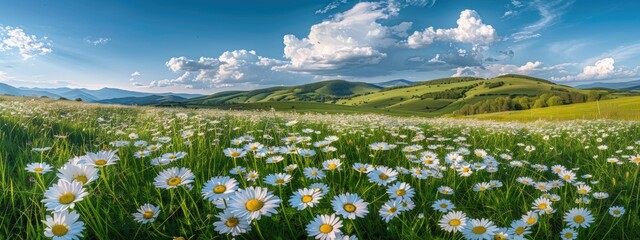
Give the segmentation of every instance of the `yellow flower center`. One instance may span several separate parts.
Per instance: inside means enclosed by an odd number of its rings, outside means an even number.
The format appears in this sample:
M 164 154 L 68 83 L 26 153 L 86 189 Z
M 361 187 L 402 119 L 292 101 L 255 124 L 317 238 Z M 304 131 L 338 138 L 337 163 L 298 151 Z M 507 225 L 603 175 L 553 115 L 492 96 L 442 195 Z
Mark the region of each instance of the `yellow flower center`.
M 632 162 L 636 163 L 640 163 L 640 157 L 637 157 L 633 159 Z
M 361 167 L 357 170 L 360 172 L 364 172 L 367 170 L 363 167 Z
M 523 227 L 518 227 L 515 231 L 516 234 L 519 235 L 523 234 L 524 233 L 526 229 Z
M 616 210 L 618 209 L 614 210 L 613 209 L 613 213 L 616 215 L 620 214 L 620 210 Z
M 427 159 L 423 162 L 428 165 L 429 165 L 433 163 L 434 162 L 430 159 Z
M 483 153 L 481 152 L 477 152 L 476 155 L 478 157 L 482 157 L 483 155 Z
M 146 219 L 150 219 L 154 216 L 154 212 L 149 210 L 147 212 L 146 210 L 143 214 L 143 218 Z
M 227 188 L 226 187 L 225 185 L 219 185 L 215 187 L 214 186 L 213 192 L 217 194 L 220 194 L 225 192 Z
M 462 172 L 466 173 L 470 171 L 470 168 L 464 167 L 463 169 L 462 167 Z
M 303 197 L 302 195 L 301 201 L 304 203 L 308 203 L 312 201 L 313 199 L 314 198 L 310 195 L 304 195 Z
M 171 155 L 167 157 L 170 159 L 175 159 L 178 157 L 175 155 Z
M 52 232 L 54 235 L 59 237 L 64 236 L 67 234 L 68 230 L 69 230 L 67 226 L 59 224 L 52 226 Z
M 34 172 L 38 173 L 43 171 L 44 169 L 40 167 L 35 167 L 34 170 Z
M 155 150 L 159 147 L 155 146 L 151 146 L 150 150 L 151 148 L 151 150 Z
M 448 205 L 444 203 L 439 205 L 441 206 L 440 207 L 444 209 L 448 207 Z
M 577 192 L 582 195 L 583 195 L 587 194 L 587 190 L 585 189 L 581 189 Z
M 98 166 L 101 166 L 106 164 L 108 162 L 104 159 L 98 159 L 94 161 L 94 164 Z
M 240 153 L 238 152 L 231 152 L 230 156 L 231 154 L 231 157 L 239 157 L 240 155 Z
M 387 180 L 389 177 L 389 176 L 383 173 L 382 172 L 379 176 L 379 178 L 383 180 Z
M 528 225 L 532 225 L 536 223 L 537 221 L 537 219 L 532 217 L 531 217 L 529 218 L 528 218 L 526 222 Z
M 77 176 L 75 179 L 75 180 L 84 184 L 86 184 L 88 180 L 86 176 Z
M 397 210 L 397 208 L 395 207 L 393 207 L 388 210 L 388 214 L 392 214 L 396 212 Z
M 62 204 L 68 204 L 72 203 L 75 199 L 75 195 L 72 193 L 63 193 L 59 198 L 59 202 Z
M 573 238 L 573 233 L 571 232 L 566 232 L 564 235 L 564 236 L 566 239 L 570 239 Z
M 472 232 L 475 234 L 483 234 L 485 233 L 487 229 L 483 226 L 477 226 L 472 228 Z
M 274 182 L 277 184 L 283 184 L 285 182 L 284 179 L 278 179 Z
M 402 189 L 400 189 L 396 191 L 396 195 L 400 196 L 404 196 L 406 193 L 406 191 Z
M 229 227 L 234 227 L 238 225 L 239 223 L 239 219 L 234 217 L 227 219 L 225 223 L 226 226 Z
M 573 220 L 577 223 L 580 224 L 584 222 L 585 220 L 586 219 L 582 216 L 580 215 L 576 215 L 578 216 L 575 216 Z
M 344 205 L 343 208 L 345 211 L 351 213 L 355 211 L 356 210 L 356 206 L 350 203 L 348 203 Z
M 182 179 L 178 177 L 173 177 L 167 180 L 167 184 L 170 186 L 176 186 L 182 182 Z
M 505 235 L 500 233 L 498 235 L 497 233 L 494 237 L 494 240 L 503 240 L 507 239 Z
M 460 226 L 462 222 L 458 219 L 453 219 L 449 221 L 449 225 L 455 227 Z
M 319 231 L 324 234 L 328 234 L 328 233 L 332 232 L 333 228 L 334 227 L 328 224 L 323 224 L 319 227 Z
M 319 174 L 315 171 L 314 171 L 312 172 L 311 173 L 312 176 L 316 176 Z
M 563 179 L 564 177 L 564 181 L 565 179 L 567 181 L 571 179 L 571 176 L 569 175 L 564 175 Z
M 265 203 L 257 199 L 252 199 L 248 201 L 247 201 L 245 205 L 246 210 L 253 212 L 262 209 Z
M 257 149 L 257 147 L 255 146 L 250 146 L 250 148 L 248 148 L 252 151 L 258 150 Z
M 333 164 L 329 164 L 327 168 L 330 170 L 332 170 L 338 167 L 336 166 L 338 165 L 331 163 Z
M 547 208 L 549 206 L 545 203 L 540 203 L 542 204 L 539 204 L 537 208 L 539 209 L 537 210 L 543 210 Z

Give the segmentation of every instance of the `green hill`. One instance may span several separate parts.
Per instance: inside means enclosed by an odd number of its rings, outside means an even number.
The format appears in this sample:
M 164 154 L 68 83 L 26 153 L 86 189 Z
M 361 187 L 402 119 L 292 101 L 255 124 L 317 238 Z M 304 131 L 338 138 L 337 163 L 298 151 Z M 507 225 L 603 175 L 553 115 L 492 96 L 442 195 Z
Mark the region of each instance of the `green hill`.
M 595 102 L 579 103 L 575 104 L 542 108 L 520 111 L 501 112 L 468 116 L 468 118 L 485 119 L 511 121 L 533 121 L 541 119 L 548 120 L 562 120 L 585 119 L 605 119 L 628 120 L 640 120 L 640 95 L 633 97 L 626 97 Z
M 247 91 L 232 91 L 222 92 L 206 96 L 194 98 L 183 101 L 184 105 L 199 105 L 220 106 L 245 103 L 270 102 L 314 101 L 317 102 L 327 102 L 337 98 L 359 94 L 379 91 L 383 87 L 361 82 L 350 82 L 342 80 L 332 80 L 328 81 L 318 82 L 298 86 L 286 87 L 276 87 Z
M 512 110 L 527 109 L 532 107 L 538 99 L 543 98 L 544 104 L 536 107 L 546 107 L 548 103 L 558 105 L 575 103 L 601 99 L 614 98 L 631 94 L 627 92 L 621 92 L 610 90 L 584 90 L 556 84 L 549 81 L 527 76 L 510 74 L 489 79 L 463 77 L 438 79 L 410 86 L 383 90 L 373 93 L 350 97 L 337 101 L 338 104 L 383 109 L 423 112 L 428 112 L 436 115 L 449 114 L 466 110 L 466 114 L 471 114 Z M 522 100 L 522 104 L 512 102 L 515 100 Z

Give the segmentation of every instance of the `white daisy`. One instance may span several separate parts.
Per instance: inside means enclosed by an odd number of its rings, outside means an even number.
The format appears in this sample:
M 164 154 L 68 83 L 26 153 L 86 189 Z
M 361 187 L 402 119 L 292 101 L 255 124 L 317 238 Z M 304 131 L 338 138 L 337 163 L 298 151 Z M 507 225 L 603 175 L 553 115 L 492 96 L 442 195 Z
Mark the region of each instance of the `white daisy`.
M 271 193 L 267 188 L 257 187 L 249 187 L 249 188 L 238 190 L 231 198 L 228 204 L 228 208 L 238 217 L 246 218 L 250 221 L 255 219 L 259 220 L 261 216 L 270 216 L 277 213 L 276 207 L 281 203 L 281 199 Z
M 560 235 L 561 239 L 566 240 L 572 240 L 577 239 L 578 233 L 577 231 L 572 228 L 564 228 L 560 233 Z
M 460 211 L 452 211 L 442 216 L 438 223 L 442 230 L 449 232 L 455 232 L 462 231 L 465 227 L 467 224 L 467 219 L 466 214 Z
M 88 194 L 84 188 L 82 183 L 77 181 L 69 182 L 61 178 L 57 183 L 51 186 L 45 193 L 45 198 L 41 202 L 45 203 L 48 211 L 52 211 L 57 212 L 63 211 L 69 208 L 74 208 L 76 202 L 82 201 L 84 197 L 88 195 Z
M 42 163 L 34 162 L 36 163 L 31 163 L 27 164 L 26 168 L 24 169 L 28 171 L 28 172 L 41 174 L 46 173 L 52 170 L 53 167 L 50 165 L 46 163 Z
M 491 239 L 495 233 L 498 229 L 490 220 L 486 219 L 471 219 L 466 226 L 462 231 L 463 234 L 466 239 L 472 240 Z
M 67 180 L 69 182 L 76 181 L 80 182 L 85 185 L 94 181 L 99 178 L 98 169 L 92 166 L 82 165 L 76 165 L 72 163 L 68 163 L 59 168 L 58 171 L 57 176 L 61 179 Z
M 437 211 L 445 213 L 450 211 L 454 209 L 455 207 L 453 203 L 449 200 L 445 199 L 439 199 L 441 200 L 437 200 L 432 206 L 433 209 Z
M 188 168 L 183 168 L 173 167 L 160 172 L 159 174 L 154 180 L 154 187 L 159 188 L 170 189 L 185 185 L 189 185 L 194 182 L 195 176 Z
M 118 150 L 109 150 L 107 151 L 99 151 L 95 153 L 91 152 L 87 152 L 87 153 L 83 158 L 83 164 L 85 164 L 91 166 L 101 167 L 114 164 L 120 159 L 116 154 Z
M 201 191 L 203 198 L 207 199 L 207 200 L 212 202 L 216 200 L 221 199 L 227 198 L 238 189 L 238 182 L 234 179 L 230 177 L 226 176 L 218 176 L 216 177 L 212 177 L 204 186 Z
M 397 182 L 392 185 L 388 187 L 387 192 L 388 193 L 390 198 L 409 199 L 413 197 L 415 193 L 415 190 L 407 183 L 401 182 Z
M 137 213 L 132 214 L 135 220 L 141 223 L 147 223 L 154 222 L 156 217 L 158 216 L 160 212 L 160 208 L 151 204 L 148 203 L 143 205 L 139 208 Z
M 318 215 L 306 226 L 306 230 L 308 235 L 320 240 L 331 240 L 336 239 L 336 235 L 342 233 L 340 229 L 343 225 L 342 224 L 342 220 L 334 214 L 330 215 Z
M 214 222 L 215 231 L 221 234 L 230 234 L 233 236 L 237 236 L 243 233 L 245 233 L 251 230 L 250 221 L 245 217 L 241 217 L 232 212 L 230 209 L 226 209 L 223 211 L 216 215 L 221 220 Z
M 317 205 L 322 197 L 321 192 L 315 189 L 311 188 L 303 188 L 305 189 L 300 189 L 293 193 L 293 194 L 289 200 L 290 205 L 295 208 L 299 210 L 303 210 L 308 207 L 313 207 L 316 203 Z
M 341 215 L 346 218 L 350 219 L 354 219 L 357 217 L 364 218 L 369 212 L 367 208 L 369 204 L 362 199 L 356 194 L 346 193 L 335 196 L 331 203 L 336 214 Z
M 79 220 L 80 215 L 75 211 L 70 211 L 65 210 L 60 212 L 53 212 L 53 215 L 47 215 L 45 220 L 41 222 L 43 222 L 46 226 L 44 233 L 46 237 L 52 238 L 55 240 L 76 240 L 83 236 L 82 232 L 85 228 L 83 222 Z
M 581 228 L 586 228 L 590 226 L 590 224 L 594 222 L 594 218 L 592 215 L 590 210 L 583 208 L 573 208 L 568 211 L 570 212 L 565 213 L 563 220 L 567 223 L 567 225 L 574 228 L 583 227 Z
M 397 178 L 398 172 L 395 170 L 391 168 L 384 166 L 379 166 L 368 174 L 369 179 L 370 181 L 379 185 L 385 186 L 389 183 L 395 181 Z
M 625 212 L 625 208 L 621 206 L 613 206 L 609 208 L 609 214 L 613 216 L 614 217 L 621 217 Z
M 292 177 L 290 174 L 280 173 L 276 173 L 278 174 L 270 174 L 264 178 L 264 182 L 273 186 L 285 186 L 291 181 Z
M 400 205 L 402 200 L 400 199 L 390 199 L 380 208 L 379 213 L 383 220 L 388 223 L 391 220 L 396 217 L 401 213 L 401 209 Z

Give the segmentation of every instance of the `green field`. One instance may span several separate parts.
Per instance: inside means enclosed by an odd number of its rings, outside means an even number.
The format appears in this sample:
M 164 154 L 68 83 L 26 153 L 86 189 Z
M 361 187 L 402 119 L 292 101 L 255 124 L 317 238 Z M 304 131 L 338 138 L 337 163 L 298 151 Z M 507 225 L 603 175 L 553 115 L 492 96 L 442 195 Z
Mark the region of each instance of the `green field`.
M 640 121 L 640 97 L 624 97 L 616 99 L 606 100 L 595 102 L 580 103 L 568 105 L 543 108 L 519 111 L 502 112 L 468 116 L 468 118 L 486 119 L 506 121 L 524 121 L 547 120 L 563 120 L 586 119 L 592 120 L 595 119 L 607 119 L 630 120 Z
M 637 121 L 576 121 L 529 123 L 481 121 L 472 119 L 401 117 L 373 114 L 322 114 L 285 111 L 253 111 L 115 106 L 0 96 L 0 235 L 4 239 L 45 239 L 56 234 L 63 236 L 82 234 L 87 239 L 272 239 L 313 239 L 319 229 L 325 231 L 330 228 L 313 222 L 324 215 L 337 217 L 330 230 L 358 239 L 473 239 L 473 231 L 486 233 L 491 240 L 500 233 L 525 239 L 559 239 L 569 232 L 581 239 L 640 239 L 640 126 Z M 79 214 L 76 225 L 42 222 L 53 216 L 70 216 L 71 212 Z M 358 195 L 358 202 L 333 200 L 347 193 Z M 313 206 L 298 205 L 306 196 L 317 201 Z M 58 184 L 76 184 L 71 190 L 56 190 Z M 257 189 L 268 191 L 263 197 L 250 195 Z M 174 168 L 189 171 L 186 175 L 171 173 Z M 149 203 L 160 212 L 139 208 Z M 115 155 L 92 156 L 113 151 Z M 243 168 L 239 176 L 231 170 Z M 461 231 L 447 231 L 457 225 Z M 350 218 L 350 210 L 358 215 Z M 353 111 L 352 107 L 338 111 Z

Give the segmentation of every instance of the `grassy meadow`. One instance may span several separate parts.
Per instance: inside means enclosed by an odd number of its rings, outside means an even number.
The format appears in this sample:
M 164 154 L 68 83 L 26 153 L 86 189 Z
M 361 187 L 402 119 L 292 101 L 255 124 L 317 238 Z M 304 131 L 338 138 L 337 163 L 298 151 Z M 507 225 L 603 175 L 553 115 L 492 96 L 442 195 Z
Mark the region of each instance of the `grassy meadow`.
M 498 122 L 476 119 L 403 117 L 374 114 L 330 114 L 271 111 L 243 111 L 112 106 L 40 99 L 0 97 L 0 239 L 260 239 L 640 239 L 640 124 L 636 121 L 606 120 L 587 120 L 519 122 Z

